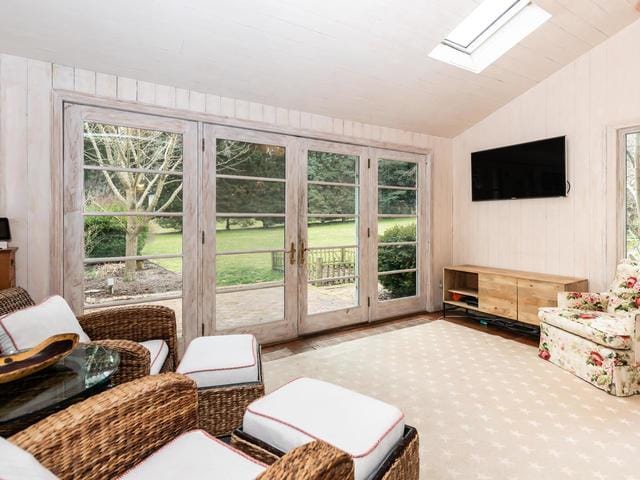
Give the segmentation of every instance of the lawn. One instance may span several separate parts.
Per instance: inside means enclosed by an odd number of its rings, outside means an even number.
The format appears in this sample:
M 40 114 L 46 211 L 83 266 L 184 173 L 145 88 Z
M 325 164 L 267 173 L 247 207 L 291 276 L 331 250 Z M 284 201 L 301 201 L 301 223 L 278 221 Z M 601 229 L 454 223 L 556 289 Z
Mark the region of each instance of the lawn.
M 217 256 L 217 286 L 233 285 L 282 280 L 282 274 L 272 270 L 271 253 L 257 253 Z M 284 227 L 260 228 L 253 227 L 245 228 L 233 227 L 229 230 L 225 230 L 223 225 L 219 223 L 216 238 L 218 252 L 264 249 L 284 249 Z M 336 222 L 324 224 L 314 224 L 309 227 L 309 246 L 314 247 L 352 245 L 356 244 L 355 235 L 356 226 L 354 222 Z M 151 228 L 151 232 L 141 254 L 147 255 L 175 253 L 181 251 L 182 234 L 157 228 Z M 390 219 L 382 219 L 379 224 L 379 234 L 394 225 L 405 225 L 416 221 L 411 218 L 394 218 Z M 167 269 L 178 272 L 182 270 L 182 259 L 159 259 L 153 261 Z

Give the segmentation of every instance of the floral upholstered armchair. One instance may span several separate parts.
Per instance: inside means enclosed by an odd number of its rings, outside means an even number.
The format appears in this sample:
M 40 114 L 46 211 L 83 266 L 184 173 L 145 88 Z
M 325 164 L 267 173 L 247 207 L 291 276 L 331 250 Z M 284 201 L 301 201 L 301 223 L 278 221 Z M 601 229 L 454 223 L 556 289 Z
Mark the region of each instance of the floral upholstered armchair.
M 599 388 L 617 396 L 626 396 L 640 393 L 640 263 L 627 260 L 618 265 L 615 278 L 607 293 L 560 292 L 558 296 L 558 307 L 540 309 L 539 313 L 541 334 L 540 339 L 539 356 L 569 371 Z

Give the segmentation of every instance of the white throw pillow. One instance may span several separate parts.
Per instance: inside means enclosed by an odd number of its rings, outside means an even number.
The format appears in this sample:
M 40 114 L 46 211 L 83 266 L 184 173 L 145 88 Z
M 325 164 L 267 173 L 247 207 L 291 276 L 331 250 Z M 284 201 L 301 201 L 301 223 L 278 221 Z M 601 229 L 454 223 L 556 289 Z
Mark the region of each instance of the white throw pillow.
M 65 333 L 78 333 L 80 342 L 85 343 L 91 341 L 82 328 L 66 301 L 61 297 L 56 295 L 48 298 L 38 305 L 13 312 L 0 318 L 0 351 L 4 354 L 12 354 L 20 350 L 31 348 L 53 335 Z
M 4 480 L 58 480 L 56 476 L 44 467 L 29 453 L 0 436 L 0 478 Z

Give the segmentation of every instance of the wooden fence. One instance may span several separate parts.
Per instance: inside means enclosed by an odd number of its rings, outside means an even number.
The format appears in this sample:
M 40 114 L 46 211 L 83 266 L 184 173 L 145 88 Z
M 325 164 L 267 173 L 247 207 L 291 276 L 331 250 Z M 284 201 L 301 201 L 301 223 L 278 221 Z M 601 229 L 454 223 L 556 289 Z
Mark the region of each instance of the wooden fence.
M 356 261 L 357 249 L 354 247 L 338 247 L 334 248 L 320 248 L 307 250 L 306 257 L 308 280 L 317 285 L 333 285 L 354 282 L 353 278 L 334 278 L 337 277 L 352 277 L 356 275 Z M 283 252 L 272 252 L 272 271 L 284 272 L 284 260 L 289 257 Z

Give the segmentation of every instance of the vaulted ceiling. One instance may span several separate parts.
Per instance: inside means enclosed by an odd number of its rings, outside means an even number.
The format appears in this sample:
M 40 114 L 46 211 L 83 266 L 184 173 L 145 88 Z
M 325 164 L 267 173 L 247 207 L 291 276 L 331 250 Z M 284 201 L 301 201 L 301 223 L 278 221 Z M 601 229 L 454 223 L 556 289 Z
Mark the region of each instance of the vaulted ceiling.
M 640 17 L 639 0 L 534 0 L 538 4 L 554 17 L 479 75 L 428 58 L 429 52 L 482 0 L 73 0 L 1 0 L 0 5 L 0 51 L 108 73 L 326 115 L 443 136 L 454 136 Z

